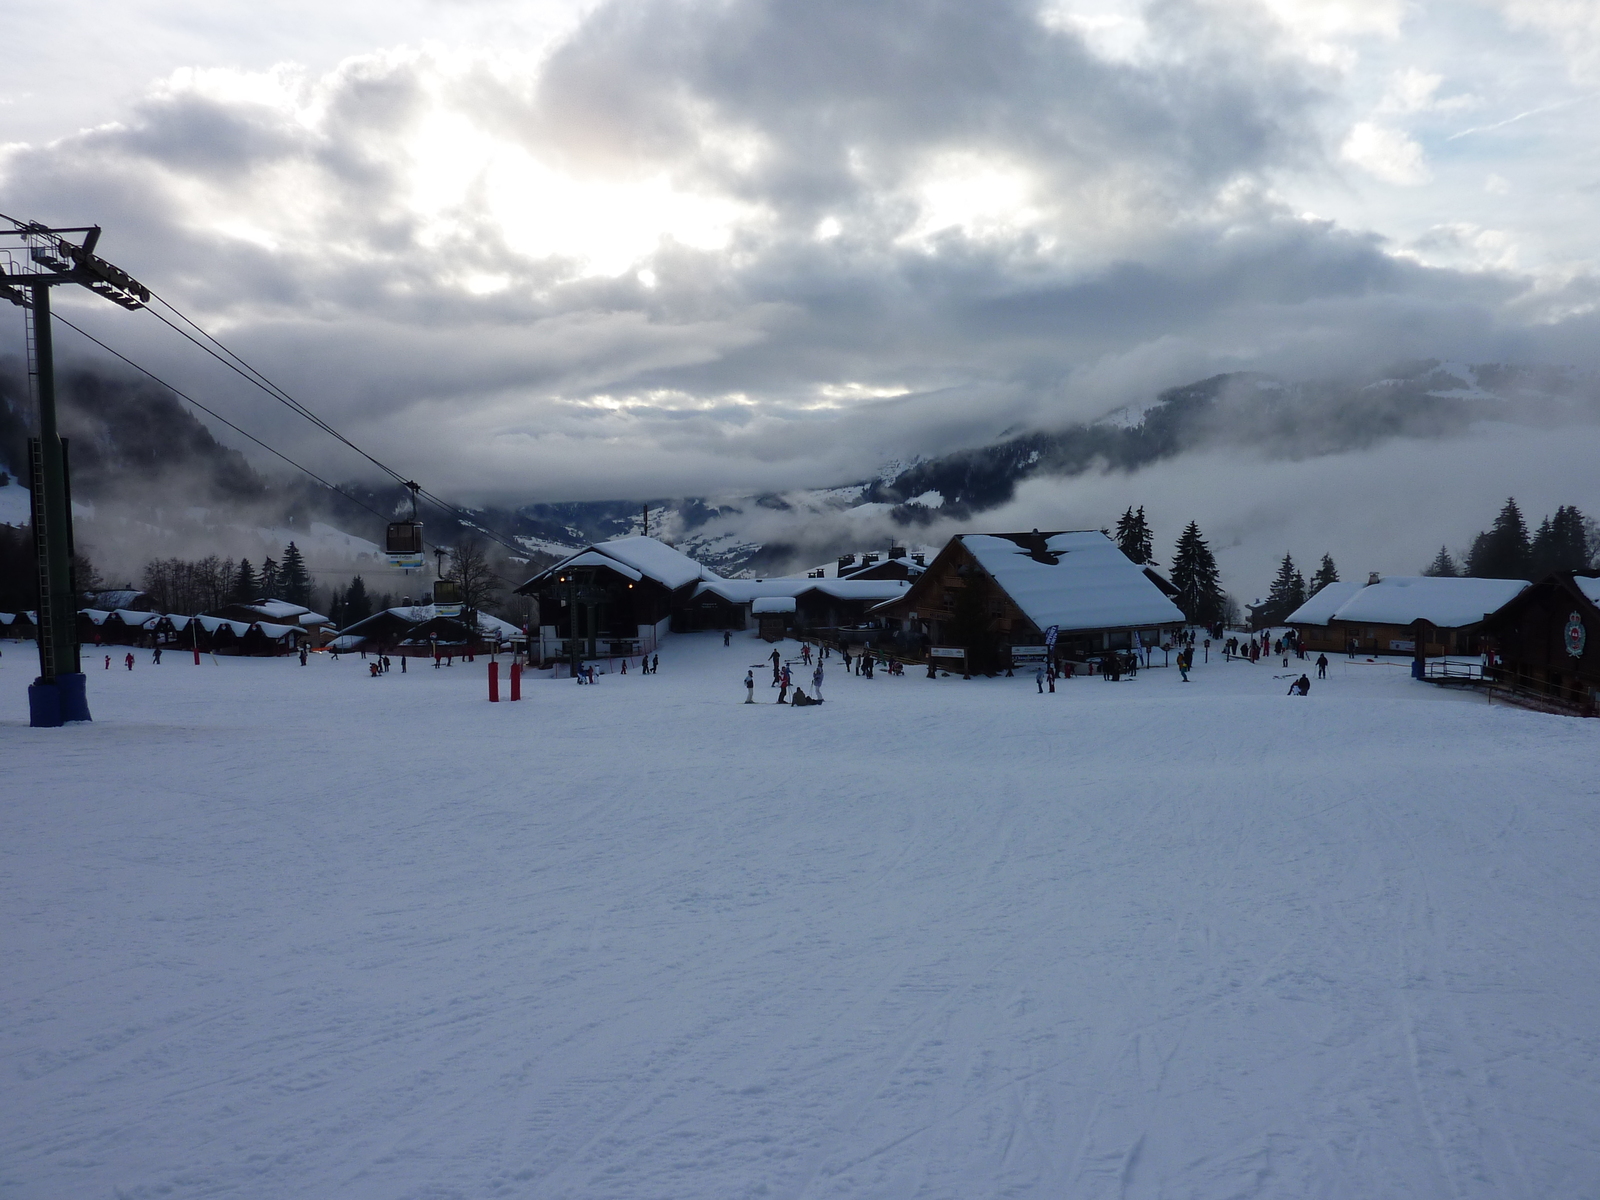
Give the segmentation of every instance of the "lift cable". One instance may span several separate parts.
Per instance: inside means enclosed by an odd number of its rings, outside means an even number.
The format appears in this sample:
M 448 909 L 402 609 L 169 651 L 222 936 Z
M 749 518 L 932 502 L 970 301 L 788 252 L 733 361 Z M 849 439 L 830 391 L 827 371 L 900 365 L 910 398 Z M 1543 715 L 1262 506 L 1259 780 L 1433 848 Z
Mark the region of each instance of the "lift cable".
M 409 488 L 449 516 L 520 556 L 527 555 L 527 549 L 486 528 L 472 519 L 470 514 L 410 480 L 404 475 L 364 450 L 248 362 L 159 294 L 151 291 L 151 298 L 157 301 L 201 336 L 196 337 L 153 308 L 147 310 L 161 322 L 242 377 L 376 466 L 399 483 Z
M 67 326 L 109 354 L 168 390 L 186 403 L 203 412 L 306 475 L 330 491 L 353 503 L 386 523 L 391 517 L 327 480 L 268 443 L 239 426 L 227 418 L 115 349 L 57 312 L 52 314 L 53 320 Z M 515 585 L 516 581 L 496 575 L 504 583 Z M 435 543 L 430 546 L 430 552 L 441 548 Z M 502 545 L 510 545 L 497 537 Z M 521 547 L 509 547 L 520 552 Z

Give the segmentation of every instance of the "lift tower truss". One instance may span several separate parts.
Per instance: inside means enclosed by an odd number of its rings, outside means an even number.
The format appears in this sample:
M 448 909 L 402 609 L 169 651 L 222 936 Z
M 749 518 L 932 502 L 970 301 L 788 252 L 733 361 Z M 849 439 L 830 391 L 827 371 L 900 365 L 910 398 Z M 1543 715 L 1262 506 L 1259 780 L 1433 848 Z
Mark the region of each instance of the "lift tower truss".
M 15 250 L 0 243 L 0 297 L 26 309 L 28 379 L 37 414 L 37 437 L 30 439 L 30 477 L 38 585 L 37 631 L 40 673 L 30 692 L 30 724 L 56 726 L 66 721 L 89 719 L 79 655 L 71 509 L 65 446 L 57 427 L 50 288 L 75 283 L 131 311 L 146 306 L 151 293 L 124 272 L 94 254 L 101 230 L 98 226 L 58 228 L 7 218 L 14 227 L 0 230 L 0 238 L 20 240 Z

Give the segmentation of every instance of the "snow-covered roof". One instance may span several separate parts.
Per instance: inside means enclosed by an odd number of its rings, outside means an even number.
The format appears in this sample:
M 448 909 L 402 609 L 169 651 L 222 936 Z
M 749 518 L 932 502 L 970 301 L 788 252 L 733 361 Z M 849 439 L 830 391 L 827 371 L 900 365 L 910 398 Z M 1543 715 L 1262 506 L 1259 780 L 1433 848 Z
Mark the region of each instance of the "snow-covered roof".
M 298 623 L 303 626 L 310 626 L 331 624 L 331 618 L 311 611 L 306 611 L 299 616 Z
M 162 614 L 124 609 L 116 609 L 115 614 L 125 625 L 136 628 L 145 628 L 160 621 Z
M 1573 582 L 1584 595 L 1593 603 L 1600 605 L 1600 577 L 1593 577 L 1575 576 Z
M 194 618 L 207 633 L 215 633 L 221 626 L 226 626 L 237 636 L 242 637 L 249 631 L 250 623 L 229 620 L 222 618 L 201 615 Z
M 1097 531 L 1074 531 L 1051 535 L 1045 545 L 1054 562 L 1040 561 L 1010 538 L 987 535 L 963 535 L 962 544 L 1040 630 L 1053 625 L 1069 630 L 1184 624 L 1184 613 L 1107 536 Z
M 251 601 L 242 606 L 259 613 L 262 617 L 275 620 L 284 620 L 296 617 L 311 611 L 306 607 L 279 599 L 263 598 Z
M 93 624 L 97 626 L 103 624 L 107 618 L 112 614 L 108 611 L 86 608 L 79 610 L 81 614 L 88 617 Z
M 796 611 L 796 599 L 791 596 L 764 596 L 754 600 L 751 605 L 751 612 L 756 615 L 792 613 Z
M 878 602 L 897 599 L 909 589 L 910 583 L 904 580 L 850 580 L 783 577 L 775 579 L 751 580 L 714 579 L 703 583 L 696 589 L 695 596 L 711 592 L 732 603 L 751 603 L 765 597 L 798 597 L 815 592 L 839 599 Z
M 265 636 L 274 639 L 281 639 L 286 636 L 301 632 L 298 625 L 286 625 L 264 622 L 259 622 L 255 624 Z
M 180 632 L 185 629 L 192 618 L 190 616 L 178 614 L 167 614 L 167 618 L 172 624 L 175 630 Z
M 592 549 L 627 564 L 647 576 L 674 590 L 689 583 L 715 576 L 694 559 L 654 538 L 643 536 L 630 536 L 598 544 Z
M 344 629 L 336 642 L 348 637 L 355 637 L 357 641 L 362 640 L 361 630 L 387 614 L 413 625 L 418 625 L 440 616 L 435 605 L 424 605 L 392 607 L 374 614 Z M 509 637 L 521 634 L 520 627 L 482 612 L 477 612 L 477 622 L 480 633 Z M 340 648 L 348 648 L 352 643 L 343 643 Z M 458 617 L 451 617 L 447 620 L 463 620 Z
M 1328 624 L 1339 607 L 1349 600 L 1366 585 L 1356 581 L 1340 581 L 1325 585 L 1284 620 L 1285 625 L 1304 624 L 1322 626 Z
M 519 636 L 524 632 L 520 627 L 512 623 L 485 613 L 480 612 L 476 614 L 479 631 L 487 634 L 491 633 L 506 637 Z
M 1330 619 L 1356 623 L 1407 625 L 1422 619 L 1441 628 L 1456 628 L 1476 624 L 1501 607 L 1529 586 L 1528 581 L 1478 578 L 1393 576 L 1359 588 L 1355 594 L 1335 610 Z
M 620 559 L 612 558 L 593 550 L 588 550 L 577 554 L 559 564 L 559 569 L 563 570 L 571 567 L 594 566 L 603 567 L 614 571 L 633 581 L 638 581 L 644 578 L 644 574 Z
M 18 614 L 12 613 L 0 612 L 0 625 L 11 625 L 16 619 Z

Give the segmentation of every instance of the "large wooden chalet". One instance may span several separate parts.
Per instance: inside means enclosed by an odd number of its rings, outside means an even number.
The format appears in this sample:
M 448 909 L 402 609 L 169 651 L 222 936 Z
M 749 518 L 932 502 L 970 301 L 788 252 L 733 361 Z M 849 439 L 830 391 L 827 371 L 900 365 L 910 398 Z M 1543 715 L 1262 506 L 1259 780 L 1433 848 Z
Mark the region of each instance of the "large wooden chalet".
M 1035 532 L 953 537 L 903 596 L 873 610 L 898 628 L 902 642 L 917 638 L 931 653 L 957 648 L 965 650 L 968 667 L 976 672 L 1003 668 L 1012 661 L 1014 649 L 1041 657 L 1049 628 L 1057 628 L 1056 659 L 1081 662 L 1105 652 L 1158 644 L 1186 620 L 1171 598 L 1172 586 L 1154 572 L 1129 560 L 1106 535 L 1098 531 Z
M 1492 670 L 1495 681 L 1517 693 L 1552 701 L 1557 707 L 1591 716 L 1600 712 L 1600 576 L 1558 572 L 1527 588 L 1489 617 L 1484 631 L 1494 639 L 1500 663 Z
M 566 658 L 572 651 L 571 639 L 577 637 L 580 658 L 623 657 L 653 652 L 672 626 L 673 613 L 688 607 L 700 582 L 718 577 L 695 560 L 659 540 L 644 536 L 633 536 L 590 545 L 527 580 L 515 591 L 538 600 L 540 617 L 539 635 L 530 651 L 543 661 Z
M 1529 586 L 1527 581 L 1477 578 L 1397 576 L 1381 578 L 1374 574 L 1366 584 L 1329 583 L 1285 620 L 1298 631 L 1305 649 L 1317 651 L 1415 655 L 1419 632 L 1423 642 L 1422 656 L 1475 655 L 1482 651 L 1481 638 L 1485 619 Z

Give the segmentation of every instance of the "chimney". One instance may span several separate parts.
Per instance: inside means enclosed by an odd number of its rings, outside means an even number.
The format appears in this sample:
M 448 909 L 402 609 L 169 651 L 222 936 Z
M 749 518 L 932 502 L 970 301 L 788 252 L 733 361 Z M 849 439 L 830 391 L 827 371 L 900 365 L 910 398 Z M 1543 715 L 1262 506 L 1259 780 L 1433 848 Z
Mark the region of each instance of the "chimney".
M 890 560 L 894 560 L 904 558 L 907 554 L 905 547 L 895 546 L 891 546 L 888 556 Z
M 1378 572 L 1374 571 L 1369 573 L 1368 586 L 1377 585 L 1380 581 L 1380 576 Z
M 914 563 L 920 566 L 925 566 L 925 555 L 922 553 L 916 553 L 911 556 Z

